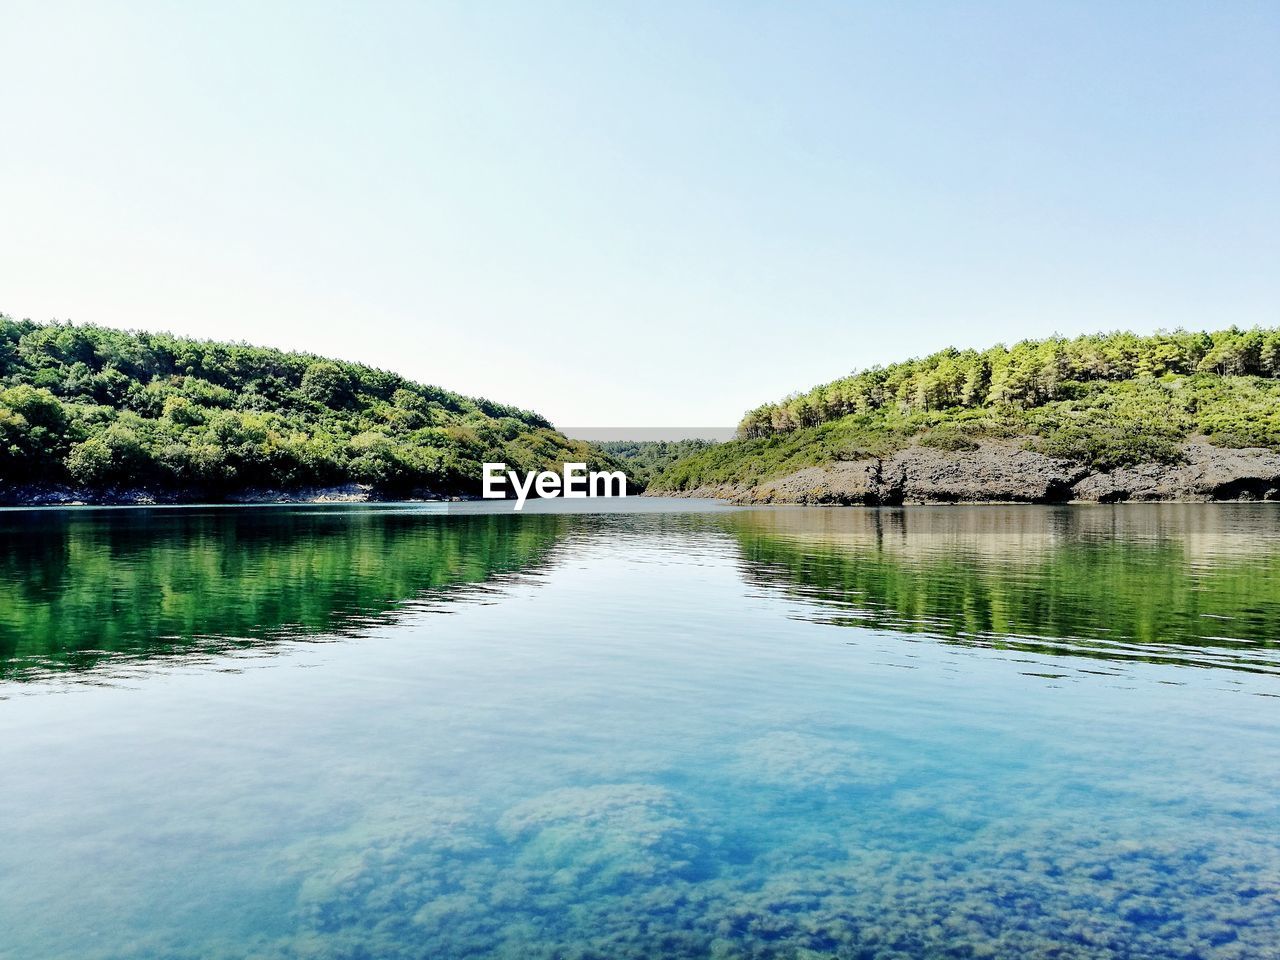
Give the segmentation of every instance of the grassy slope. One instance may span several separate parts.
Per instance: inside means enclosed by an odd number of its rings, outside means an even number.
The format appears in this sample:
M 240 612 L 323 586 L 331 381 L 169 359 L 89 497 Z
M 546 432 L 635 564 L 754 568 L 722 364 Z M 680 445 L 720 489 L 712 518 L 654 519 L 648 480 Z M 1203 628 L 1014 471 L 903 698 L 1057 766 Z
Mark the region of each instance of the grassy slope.
M 915 442 L 955 451 L 973 447 L 983 439 L 1002 438 L 1102 469 L 1143 462 L 1176 462 L 1185 439 L 1200 434 L 1223 446 L 1280 446 L 1280 331 L 1226 331 L 1210 334 L 1180 332 L 1144 338 L 1126 334 L 1026 342 L 983 352 L 946 350 L 922 359 L 867 371 L 749 412 L 739 427 L 739 438 L 668 465 L 650 484 L 650 490 L 680 491 L 718 483 L 753 483 L 813 465 L 882 456 Z

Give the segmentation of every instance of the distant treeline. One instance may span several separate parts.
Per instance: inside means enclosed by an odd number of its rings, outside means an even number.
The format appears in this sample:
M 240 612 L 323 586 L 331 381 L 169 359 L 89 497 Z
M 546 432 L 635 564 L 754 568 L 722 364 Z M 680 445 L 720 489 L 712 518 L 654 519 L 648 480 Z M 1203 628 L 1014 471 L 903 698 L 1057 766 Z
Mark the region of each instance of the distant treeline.
M 699 439 L 687 439 L 676 441 L 607 441 L 597 442 L 593 445 L 622 463 L 630 479 L 641 487 L 646 486 L 650 480 L 668 466 L 682 458 L 701 452 L 714 445 L 714 441 Z
M 477 492 L 483 460 L 504 461 L 514 469 L 544 468 L 572 459 L 616 467 L 585 444 L 567 440 L 537 413 L 483 399 L 470 398 L 363 365 L 266 348 L 61 323 L 39 324 L 0 316 L 0 486 L 69 484 L 96 490 L 129 487 L 195 491 L 211 496 L 252 488 L 292 489 L 359 481 L 388 494 L 424 490 L 442 493 Z

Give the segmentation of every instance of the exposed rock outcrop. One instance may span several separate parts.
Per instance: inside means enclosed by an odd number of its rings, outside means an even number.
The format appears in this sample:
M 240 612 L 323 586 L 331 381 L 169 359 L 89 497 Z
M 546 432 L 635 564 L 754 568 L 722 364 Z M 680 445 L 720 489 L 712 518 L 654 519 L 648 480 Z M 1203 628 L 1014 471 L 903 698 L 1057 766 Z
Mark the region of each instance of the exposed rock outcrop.
M 1085 467 L 1010 444 L 985 444 L 973 451 L 950 452 L 924 447 L 911 447 L 889 458 L 882 472 L 894 481 L 901 475 L 901 502 L 1053 502 L 1068 499 L 1072 485 L 1089 473 Z
M 808 468 L 755 486 L 733 498 L 740 502 L 761 503 L 860 504 L 1019 502 L 1056 502 L 1070 499 L 1072 485 L 1088 474 L 1087 469 L 1064 460 L 1048 457 L 1014 444 L 987 443 L 972 451 L 950 452 L 927 447 L 910 447 L 883 459 L 869 459 Z
M 922 446 L 913 446 L 881 459 L 867 459 L 810 467 L 754 485 L 731 484 L 703 487 L 675 495 L 694 497 L 711 497 L 753 504 L 779 503 L 853 505 L 888 505 L 922 503 L 1003 503 L 1119 502 L 1132 500 L 1201 501 L 1228 500 L 1280 500 L 1280 454 L 1266 449 L 1225 449 L 1199 441 L 1185 444 L 1182 463 L 1152 463 L 1100 472 L 1078 463 L 1037 453 L 1020 441 L 984 442 L 976 450 L 951 452 Z
M 1074 498 L 1085 501 L 1108 502 L 1177 500 L 1181 501 L 1280 500 L 1280 454 L 1262 448 L 1226 449 L 1203 443 L 1189 443 L 1184 448 L 1184 462 L 1179 464 L 1143 464 L 1085 476 L 1074 488 Z

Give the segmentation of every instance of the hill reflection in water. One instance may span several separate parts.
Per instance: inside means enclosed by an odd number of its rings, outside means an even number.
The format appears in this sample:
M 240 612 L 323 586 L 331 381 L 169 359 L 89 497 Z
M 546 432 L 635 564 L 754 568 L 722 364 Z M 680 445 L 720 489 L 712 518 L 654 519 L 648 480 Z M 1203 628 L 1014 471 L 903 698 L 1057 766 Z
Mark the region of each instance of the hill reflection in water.
M 539 514 L 514 525 L 509 516 L 431 514 L 392 507 L 284 508 L 14 512 L 0 514 L 0 677 L 23 679 L 61 671 L 79 671 L 165 657 L 185 660 L 252 648 L 263 650 L 282 641 L 352 634 L 387 620 L 407 605 L 449 600 L 450 592 L 467 585 L 501 581 L 536 568 L 568 526 L 570 517 Z
M 1271 505 L 1159 505 L 1112 507 L 956 507 L 865 510 L 791 509 L 741 512 L 729 519 L 741 552 L 744 579 L 802 602 L 794 615 L 802 619 L 936 637 L 954 643 L 1110 660 L 1209 665 L 1256 672 L 1280 673 L 1280 512 Z
M 1280 511 L 1272 505 L 1172 505 L 1082 507 L 958 507 L 890 509 L 773 508 L 702 513 L 532 511 L 447 513 L 392 506 L 0 512 L 0 680 L 99 673 L 163 661 L 214 662 L 222 654 L 274 651 L 283 643 L 360 635 L 415 611 L 486 597 L 514 580 L 538 577 L 588 543 L 648 563 L 671 564 L 705 549 L 736 566 L 746 588 L 787 598 L 793 618 L 931 638 L 951 644 L 1106 660 L 1210 666 L 1262 673 L 1280 673 Z

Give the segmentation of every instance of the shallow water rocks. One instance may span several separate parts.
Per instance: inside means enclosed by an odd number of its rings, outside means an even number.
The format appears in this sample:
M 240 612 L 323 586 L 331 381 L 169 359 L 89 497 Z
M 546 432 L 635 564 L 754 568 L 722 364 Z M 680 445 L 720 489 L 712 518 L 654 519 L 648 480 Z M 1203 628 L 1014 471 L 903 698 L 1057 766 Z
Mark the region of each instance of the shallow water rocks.
M 851 741 L 830 739 L 791 731 L 776 731 L 746 742 L 740 752 L 740 758 L 733 768 L 736 774 L 758 784 L 795 791 L 812 789 L 831 791 L 856 786 L 878 785 L 893 779 L 883 763 L 867 757 L 857 744 Z
M 1273 846 L 1227 830 L 1191 840 L 1140 817 L 1122 814 L 1083 823 L 1042 813 L 1072 807 L 1070 778 L 1027 781 L 996 809 L 987 786 L 970 778 L 922 779 L 899 788 L 885 781 L 877 798 L 814 794 L 815 777 L 853 784 L 885 772 L 844 736 L 784 729 L 745 738 L 724 762 L 680 790 L 644 780 L 554 788 L 482 813 L 459 796 L 377 806 L 343 832 L 303 840 L 279 866 L 286 888 L 298 889 L 297 928 L 252 952 L 265 960 L 320 958 L 520 957 L 535 960 L 646 960 L 651 957 L 789 960 L 800 957 L 888 960 L 908 958 L 1053 957 L 1068 960 L 1135 960 L 1138 956 L 1230 960 L 1277 956 L 1280 891 Z M 746 779 L 755 783 L 745 804 L 740 787 Z M 156 956 L 195 956 L 175 949 Z
M 622 882 L 661 882 L 685 871 L 700 852 L 674 794 L 659 786 L 641 783 L 621 783 L 556 789 L 509 808 L 496 825 L 499 833 L 507 842 L 521 844 L 519 861 L 524 868 L 552 874 L 554 885 L 590 883 L 608 889 Z

